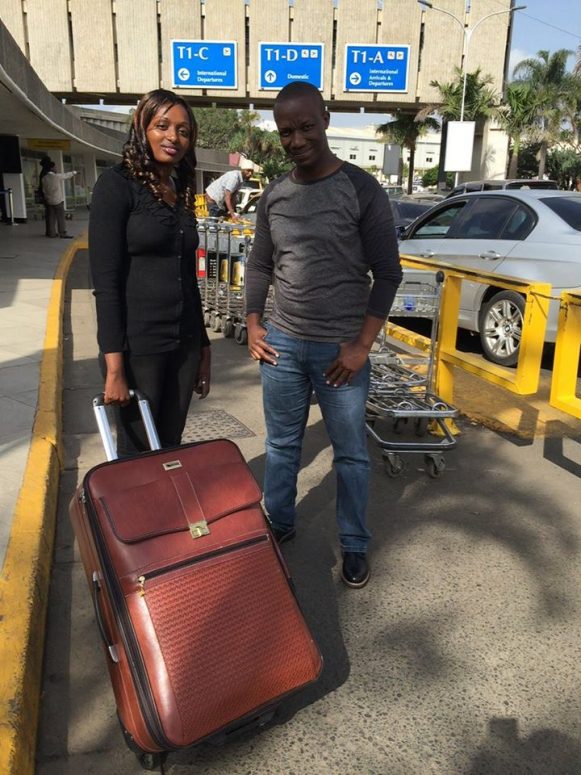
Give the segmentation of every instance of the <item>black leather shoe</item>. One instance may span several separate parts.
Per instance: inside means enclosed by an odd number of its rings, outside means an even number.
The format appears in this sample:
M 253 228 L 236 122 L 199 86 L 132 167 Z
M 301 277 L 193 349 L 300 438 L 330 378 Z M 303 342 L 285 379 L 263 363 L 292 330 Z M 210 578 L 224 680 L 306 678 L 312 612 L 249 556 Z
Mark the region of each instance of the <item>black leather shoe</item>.
M 274 536 L 276 541 L 279 545 L 294 538 L 296 534 L 295 528 L 292 528 L 285 530 L 278 529 L 273 527 L 272 532 Z
M 365 553 L 353 552 L 344 552 L 343 557 L 343 561 L 341 575 L 342 579 L 347 586 L 354 588 L 361 588 L 365 586 L 369 580 L 370 576 L 370 570 L 366 555 Z

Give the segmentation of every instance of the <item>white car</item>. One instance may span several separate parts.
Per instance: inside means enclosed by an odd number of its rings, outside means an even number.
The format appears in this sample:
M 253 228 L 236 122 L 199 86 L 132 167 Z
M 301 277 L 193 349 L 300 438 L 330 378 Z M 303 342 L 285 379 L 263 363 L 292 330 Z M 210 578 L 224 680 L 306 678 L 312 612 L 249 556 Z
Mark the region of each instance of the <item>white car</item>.
M 561 291 L 581 287 L 581 193 L 549 190 L 525 190 L 521 189 L 468 193 L 446 199 L 415 220 L 400 236 L 400 252 L 486 273 L 494 272 L 521 280 L 552 283 L 552 296 L 559 296 Z M 485 357 L 493 362 L 510 366 L 517 362 L 523 322 L 524 296 L 517 292 L 490 285 L 464 280 L 462 285 L 459 326 L 479 334 Z M 558 301 L 551 301 L 545 341 L 555 342 L 559 306 Z M 432 280 L 434 273 L 408 268 L 404 271 L 404 282 Z

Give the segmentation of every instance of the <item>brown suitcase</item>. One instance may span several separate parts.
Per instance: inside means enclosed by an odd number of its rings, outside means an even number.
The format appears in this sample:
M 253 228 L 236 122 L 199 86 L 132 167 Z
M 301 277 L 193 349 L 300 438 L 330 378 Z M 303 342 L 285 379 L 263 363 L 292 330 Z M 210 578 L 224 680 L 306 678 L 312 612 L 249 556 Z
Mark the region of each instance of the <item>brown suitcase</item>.
M 103 463 L 89 470 L 71 503 L 70 513 L 102 635 L 119 716 L 127 741 L 143 760 L 144 752 L 162 752 L 183 748 L 261 717 L 288 695 L 318 679 L 323 661 L 295 599 L 286 567 L 260 507 L 261 491 L 235 443 L 228 440 L 217 440 L 150 452 L 136 457 Z M 109 459 L 114 456 L 111 438 L 101 395 L 92 401 Z M 146 402 L 139 396 L 150 442 L 159 447 Z

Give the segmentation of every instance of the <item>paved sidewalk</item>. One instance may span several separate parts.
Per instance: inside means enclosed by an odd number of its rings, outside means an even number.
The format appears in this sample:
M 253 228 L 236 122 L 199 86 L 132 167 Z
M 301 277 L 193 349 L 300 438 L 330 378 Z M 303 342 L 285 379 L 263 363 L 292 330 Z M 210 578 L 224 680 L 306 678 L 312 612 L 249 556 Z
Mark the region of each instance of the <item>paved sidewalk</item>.
M 581 771 L 581 515 L 579 506 L 580 436 L 565 430 L 557 437 L 525 442 L 515 436 L 498 434 L 461 419 L 462 436 L 440 480 L 428 479 L 420 459 L 409 456 L 401 478 L 386 477 L 378 448 L 371 446 L 373 476 L 369 518 L 374 537 L 371 583 L 361 591 L 346 589 L 339 580 L 339 556 L 334 525 L 334 482 L 329 448 L 317 405 L 312 407 L 299 482 L 299 520 L 296 540 L 283 546 L 300 600 L 326 661 L 319 685 L 287 702 L 277 723 L 218 748 L 210 745 L 169 755 L 164 771 L 173 775 L 413 775 L 421 773 L 440 775 L 573 775 Z M 69 499 L 86 470 L 103 459 L 90 408 L 90 398 L 101 386 L 95 355 L 94 315 L 88 286 L 86 260 L 81 253 L 69 276 L 69 302 L 65 316 L 64 457 L 50 603 L 37 764 L 37 775 L 132 775 L 142 770 L 122 741 L 87 587 L 74 542 L 67 511 Z M 213 387 L 206 402 L 193 402 L 190 421 L 191 436 L 229 436 L 237 442 L 260 480 L 263 469 L 264 432 L 257 367 L 235 341 L 213 334 Z
M 33 422 L 37 405 L 40 360 L 42 359 L 47 320 L 47 310 L 56 269 L 71 240 L 44 238 L 44 221 L 34 221 L 13 226 L 0 224 L 0 455 L 3 463 L 0 469 L 0 569 L 3 564 L 15 506 L 28 456 Z M 81 211 L 67 225 L 70 234 L 77 236 L 87 228 L 89 214 Z

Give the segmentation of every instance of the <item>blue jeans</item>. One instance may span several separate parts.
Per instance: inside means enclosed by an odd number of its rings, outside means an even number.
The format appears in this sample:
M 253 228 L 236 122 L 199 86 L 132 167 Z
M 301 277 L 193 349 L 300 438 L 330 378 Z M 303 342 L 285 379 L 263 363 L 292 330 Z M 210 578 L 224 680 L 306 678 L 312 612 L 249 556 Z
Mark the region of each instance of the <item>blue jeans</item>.
M 280 355 L 277 366 L 261 362 L 264 411 L 267 431 L 264 491 L 266 510 L 274 527 L 281 530 L 289 530 L 294 524 L 296 513 L 297 478 L 300 466 L 302 443 L 309 412 L 311 393 L 314 389 L 333 448 L 337 482 L 336 515 L 342 551 L 365 552 L 371 535 L 365 524 L 369 478 L 369 462 L 365 424 L 365 408 L 369 385 L 370 361 L 353 378 L 351 384 L 336 388 L 326 383 L 324 372 L 339 354 L 339 345 L 335 343 L 308 341 L 289 336 L 269 324 L 266 340 Z

